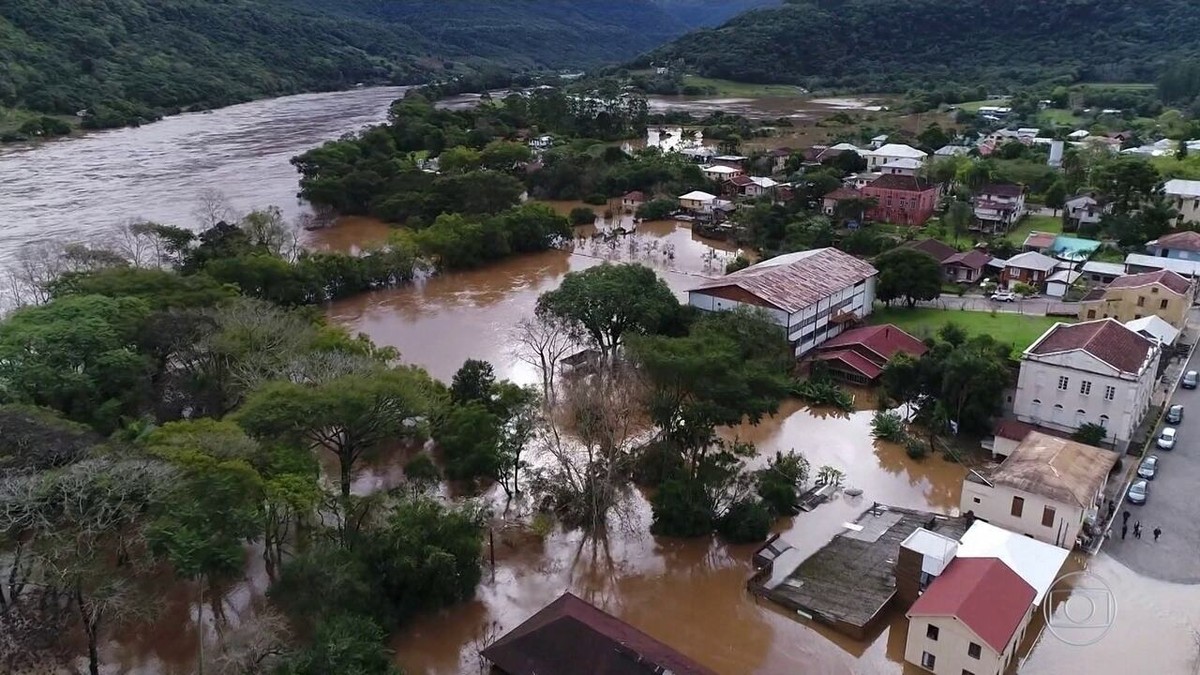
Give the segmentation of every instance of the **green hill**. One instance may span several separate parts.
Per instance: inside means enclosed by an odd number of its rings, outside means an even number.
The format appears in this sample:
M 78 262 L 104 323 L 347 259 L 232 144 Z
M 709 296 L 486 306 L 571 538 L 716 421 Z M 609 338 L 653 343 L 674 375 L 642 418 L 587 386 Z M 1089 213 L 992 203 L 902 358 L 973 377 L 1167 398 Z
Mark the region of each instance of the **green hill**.
M 82 109 L 92 110 L 94 126 L 124 123 L 181 108 L 218 106 L 262 96 L 347 87 L 356 83 L 407 83 L 445 72 L 489 68 L 573 68 L 625 60 L 698 26 L 717 24 L 741 10 L 773 0 L 271 0 L 5 0 L 0 3 L 0 107 L 68 115 Z
M 935 89 L 947 85 L 979 85 L 1000 86 L 1038 82 L 1050 79 L 1129 82 L 1153 81 L 1167 63 L 1200 55 L 1200 13 L 1194 0 L 786 0 L 784 6 L 746 13 L 717 28 L 693 32 L 639 59 L 634 65 L 665 59 L 678 59 L 700 75 L 756 83 L 784 83 L 862 91 L 896 91 L 910 88 Z

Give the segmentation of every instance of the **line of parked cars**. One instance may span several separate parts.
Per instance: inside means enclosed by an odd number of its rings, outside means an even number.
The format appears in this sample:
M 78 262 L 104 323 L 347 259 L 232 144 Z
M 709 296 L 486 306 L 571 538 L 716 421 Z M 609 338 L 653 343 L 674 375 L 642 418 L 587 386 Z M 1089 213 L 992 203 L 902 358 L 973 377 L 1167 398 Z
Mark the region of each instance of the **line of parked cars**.
M 1130 504 L 1145 504 L 1149 494 L 1149 481 L 1153 481 L 1160 469 L 1160 459 L 1158 455 L 1151 455 L 1144 458 L 1137 469 L 1137 478 L 1130 486 L 1125 498 Z M 1177 443 L 1178 431 L 1175 426 L 1164 426 L 1156 440 L 1156 448 L 1165 451 L 1172 451 Z M 1179 425 L 1184 417 L 1184 406 L 1180 404 L 1173 404 L 1168 408 L 1165 418 L 1165 425 Z M 1196 389 L 1200 382 L 1200 374 L 1196 371 L 1186 371 L 1179 385 L 1184 389 Z

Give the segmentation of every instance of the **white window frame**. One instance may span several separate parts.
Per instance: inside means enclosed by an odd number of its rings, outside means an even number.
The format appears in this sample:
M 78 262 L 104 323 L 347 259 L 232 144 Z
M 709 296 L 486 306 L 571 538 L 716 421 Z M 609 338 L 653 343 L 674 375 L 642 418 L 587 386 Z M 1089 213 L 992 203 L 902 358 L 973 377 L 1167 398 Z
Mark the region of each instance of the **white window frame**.
M 1057 390 L 1066 391 L 1069 386 L 1069 376 L 1060 375 L 1058 378 Z

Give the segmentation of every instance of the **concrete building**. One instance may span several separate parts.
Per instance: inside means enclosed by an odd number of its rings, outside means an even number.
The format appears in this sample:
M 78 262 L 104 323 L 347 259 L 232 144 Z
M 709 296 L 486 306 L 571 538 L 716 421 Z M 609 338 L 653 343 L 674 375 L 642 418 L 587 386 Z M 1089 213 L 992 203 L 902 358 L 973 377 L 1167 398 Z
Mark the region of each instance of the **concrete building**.
M 1069 433 L 1088 423 L 1101 425 L 1109 432 L 1105 441 L 1124 452 L 1147 410 L 1156 379 L 1161 350 L 1159 344 L 1131 330 L 1112 318 L 1074 324 L 1056 323 L 1024 352 L 1013 402 L 1013 412 L 1020 421 Z
M 1106 205 L 1101 205 L 1093 196 L 1083 195 L 1066 201 L 1064 205 L 1064 218 L 1071 229 L 1078 230 L 1081 225 L 1089 226 L 1098 224 L 1104 214 L 1111 209 Z
M 1196 261 L 1142 254 L 1132 253 L 1125 257 L 1125 272 L 1130 274 L 1160 270 L 1170 270 L 1182 276 L 1193 279 L 1200 277 L 1200 261 Z
M 1122 263 L 1112 263 L 1097 261 L 1088 261 L 1082 265 L 1080 269 L 1083 273 L 1086 280 L 1092 284 L 1097 285 L 1105 285 L 1122 276 L 1125 274 L 1125 265 Z
M 862 188 L 863 196 L 876 199 L 876 204 L 868 213 L 868 217 L 876 221 L 912 226 L 922 225 L 932 217 L 937 203 L 940 187 L 920 177 L 886 173 Z
M 738 168 L 722 164 L 703 166 L 701 170 L 705 177 L 711 180 L 721 182 L 734 177 L 744 175 L 744 169 Z
M 710 210 L 712 206 L 719 198 L 715 195 L 705 192 L 697 190 L 680 196 L 679 201 L 680 208 L 686 211 L 699 212 Z
M 1026 215 L 1025 196 L 1025 189 L 1022 185 L 1008 184 L 989 184 L 980 189 L 974 198 L 974 213 L 979 229 L 984 232 L 993 233 L 1005 233 Z
M 868 163 L 868 170 L 880 170 L 885 165 L 896 160 L 911 159 L 924 163 L 928 156 L 925 152 L 907 145 L 888 143 L 863 153 Z
M 1146 250 L 1149 255 L 1179 260 L 1200 261 L 1200 232 L 1183 230 L 1164 235 L 1146 244 Z
M 1034 251 L 1028 251 L 1014 256 L 1006 261 L 1000 277 L 1001 286 L 1011 291 L 1017 283 L 1024 283 L 1032 287 L 1038 292 L 1042 292 L 1046 279 L 1055 271 L 1059 261 Z
M 1168 270 L 1126 275 L 1113 280 L 1101 291 L 1092 293 L 1081 302 L 1078 316 L 1082 320 L 1113 318 L 1124 323 L 1148 316 L 1158 316 L 1177 328 L 1184 328 L 1195 294 L 1195 282 Z
M 1032 430 L 1002 463 L 993 470 L 971 470 L 964 481 L 960 501 L 960 511 L 1001 528 L 1067 549 L 1075 548 L 1081 534 L 1091 535 L 1101 519 L 1100 506 L 1109 474 L 1119 457 L 1118 453 Z
M 1179 213 L 1177 222 L 1180 224 L 1188 222 L 1200 222 L 1200 181 L 1193 180 L 1173 179 L 1165 182 L 1163 186 L 1163 193 L 1168 203 L 1172 205 Z
M 705 311 L 723 311 L 745 306 L 765 309 L 784 330 L 798 357 L 842 333 L 847 327 L 869 315 L 874 301 L 877 270 L 869 264 L 834 248 L 822 248 L 777 256 L 717 279 L 710 280 L 688 291 L 689 304 Z

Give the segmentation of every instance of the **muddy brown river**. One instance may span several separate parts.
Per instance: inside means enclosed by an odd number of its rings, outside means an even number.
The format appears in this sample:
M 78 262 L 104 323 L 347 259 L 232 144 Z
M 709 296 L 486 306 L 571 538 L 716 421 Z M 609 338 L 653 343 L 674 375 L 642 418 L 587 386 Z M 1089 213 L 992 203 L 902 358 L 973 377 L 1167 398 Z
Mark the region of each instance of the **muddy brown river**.
M 510 629 L 568 588 L 724 674 L 865 673 L 916 673 L 902 661 L 907 625 L 899 613 L 871 641 L 856 642 L 804 622 L 746 593 L 751 546 L 728 546 L 713 540 L 671 540 L 648 535 L 649 507 L 642 495 L 634 494 L 630 519 L 601 542 L 556 529 L 542 537 L 498 525 L 496 559 L 472 601 L 411 622 L 391 638 L 397 661 L 410 675 L 478 673 L 477 648 Z M 102 239 L 126 218 L 143 217 L 187 225 L 196 193 L 205 188 L 218 189 L 242 210 L 276 203 L 292 215 L 304 207 L 295 200 L 295 175 L 286 160 L 310 146 L 380 119 L 397 89 L 367 89 L 350 92 L 292 97 L 174 118 L 140 129 L 117 130 L 29 148 L 0 150 L 0 266 L 22 243 L 48 237 Z M 580 228 L 570 249 L 511 259 L 485 269 L 436 276 L 421 283 L 344 300 L 327 308 L 332 320 L 400 349 L 403 358 L 447 379 L 466 357 L 493 361 L 500 376 L 531 383 L 537 377 L 512 356 L 508 335 L 516 322 L 531 313 L 538 294 L 554 287 L 566 273 L 609 261 L 640 261 L 655 268 L 678 295 L 704 276 L 718 275 L 736 251 L 727 243 L 705 240 L 674 221 L 643 223 L 611 245 L 591 235 L 617 223 L 600 219 L 596 226 Z M 964 467 L 935 458 L 912 462 L 900 448 L 870 439 L 871 400 L 860 392 L 860 411 L 847 415 L 812 410 L 794 401 L 758 426 L 726 430 L 725 434 L 756 442 L 763 456 L 793 449 L 804 453 L 815 467 L 828 464 L 847 472 L 846 484 L 864 490 L 861 497 L 844 497 L 777 525 L 787 542 L 807 552 L 817 549 L 872 502 L 949 512 L 957 503 Z M 1195 673 L 1200 631 L 1200 586 L 1179 586 L 1142 578 L 1103 554 L 1095 559 L 1074 558 L 1070 565 L 1100 574 L 1120 606 L 1110 636 L 1089 647 L 1072 646 L 1034 630 L 1022 651 L 1022 673 Z M 165 611 L 153 625 L 134 626 L 112 636 L 104 648 L 105 674 L 195 673 L 196 617 L 189 588 L 165 596 Z M 213 604 L 232 622 L 247 620 L 262 606 L 268 581 L 259 556 L 250 551 L 244 580 L 223 589 Z M 388 227 L 368 219 L 354 219 L 313 235 L 312 246 L 353 251 L 387 237 Z M 382 457 L 357 476 L 356 491 L 385 489 L 400 480 L 399 457 Z M 211 610 L 204 614 L 205 638 L 212 641 Z M 578 204 L 555 203 L 563 213 Z M 786 107 L 772 101 L 769 114 Z

